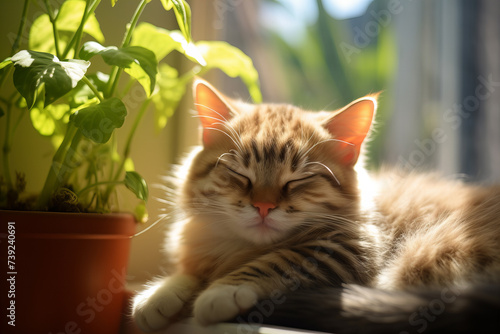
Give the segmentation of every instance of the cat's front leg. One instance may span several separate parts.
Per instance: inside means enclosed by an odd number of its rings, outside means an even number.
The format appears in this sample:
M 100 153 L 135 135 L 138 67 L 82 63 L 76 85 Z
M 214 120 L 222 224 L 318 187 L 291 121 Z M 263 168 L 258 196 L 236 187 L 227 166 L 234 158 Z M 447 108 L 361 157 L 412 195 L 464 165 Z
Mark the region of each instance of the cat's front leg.
M 350 255 L 345 249 L 327 240 L 317 240 L 289 248 L 279 249 L 261 256 L 245 264 L 223 277 L 215 281 L 204 291 L 199 295 L 194 304 L 194 317 L 202 325 L 230 320 L 247 311 L 259 301 L 301 289 L 316 287 L 338 286 L 342 283 L 362 282 L 357 277 L 361 275 L 360 271 L 364 268 L 358 265 L 358 260 Z M 354 259 L 350 263 L 349 259 Z
M 179 274 L 164 278 L 151 284 L 148 288 L 136 295 L 133 302 L 133 316 L 139 328 L 144 331 L 149 332 L 158 330 L 164 328 L 170 324 L 172 320 L 182 309 L 186 303 L 193 295 L 199 285 L 199 279 L 194 276 Z
M 223 321 L 229 320 L 248 310 L 256 304 L 259 298 L 259 292 L 253 285 L 238 285 L 222 284 L 214 284 L 207 289 L 196 299 L 193 312 L 195 318 L 200 324 L 205 325 Z

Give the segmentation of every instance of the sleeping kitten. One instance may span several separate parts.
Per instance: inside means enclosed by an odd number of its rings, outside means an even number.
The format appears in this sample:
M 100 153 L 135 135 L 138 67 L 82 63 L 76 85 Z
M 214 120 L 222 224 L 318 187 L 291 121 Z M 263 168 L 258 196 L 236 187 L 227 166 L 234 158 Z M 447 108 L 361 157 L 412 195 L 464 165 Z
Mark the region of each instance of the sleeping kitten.
M 426 296 L 433 298 L 436 291 L 449 300 L 477 284 L 498 284 L 500 277 L 500 188 L 482 188 L 441 180 L 433 175 L 401 174 L 390 170 L 369 176 L 362 166 L 362 147 L 369 133 L 376 109 L 376 96 L 366 96 L 335 112 L 310 112 L 288 105 L 251 105 L 229 99 L 201 79 L 194 83 L 195 103 L 203 129 L 201 146 L 195 150 L 180 169 L 175 181 L 178 187 L 174 200 L 183 217 L 176 220 L 167 247 L 176 260 L 176 273 L 153 283 L 134 298 L 133 315 L 140 328 L 147 331 L 163 328 L 191 310 L 196 320 L 203 325 L 235 319 L 247 322 L 242 315 L 263 300 L 271 301 L 273 313 L 265 314 L 270 322 L 314 327 L 321 330 L 345 330 L 338 323 L 340 318 L 365 320 L 349 322 L 348 331 L 360 331 L 367 322 L 381 324 L 381 331 L 407 329 L 410 315 L 428 302 Z M 326 320 L 331 315 L 335 321 Z

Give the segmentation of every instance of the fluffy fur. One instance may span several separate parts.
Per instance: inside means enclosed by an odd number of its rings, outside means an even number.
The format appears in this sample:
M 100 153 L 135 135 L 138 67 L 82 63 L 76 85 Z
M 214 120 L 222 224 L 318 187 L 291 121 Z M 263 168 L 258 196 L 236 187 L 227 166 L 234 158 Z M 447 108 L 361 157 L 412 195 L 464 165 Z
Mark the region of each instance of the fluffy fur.
M 261 301 L 271 302 L 273 311 L 260 320 L 288 325 L 307 324 L 324 324 L 314 329 L 355 331 L 362 324 L 371 324 L 372 330 L 407 329 L 411 315 L 439 293 L 451 300 L 452 296 L 443 293 L 444 289 L 467 292 L 462 296 L 474 296 L 473 288 L 477 286 L 496 287 L 500 274 L 500 188 L 483 188 L 465 185 L 459 182 L 442 180 L 433 175 L 403 174 L 393 171 L 384 171 L 370 176 L 362 167 L 363 142 L 369 134 L 376 107 L 376 96 L 364 97 L 335 112 L 310 112 L 288 105 L 251 105 L 228 99 L 204 81 L 195 82 L 195 101 L 202 126 L 202 145 L 191 154 L 176 177 L 177 190 L 173 199 L 182 216 L 177 218 L 171 232 L 169 248 L 176 263 L 176 273 L 153 283 L 135 298 L 133 312 L 138 325 L 144 330 L 160 329 L 192 311 L 197 321 L 204 325 L 233 319 L 246 312 L 257 312 Z M 455 314 L 468 309 L 452 301 L 447 314 Z M 461 318 L 441 316 L 442 323 L 447 324 Z M 337 324 L 341 317 L 350 330 Z

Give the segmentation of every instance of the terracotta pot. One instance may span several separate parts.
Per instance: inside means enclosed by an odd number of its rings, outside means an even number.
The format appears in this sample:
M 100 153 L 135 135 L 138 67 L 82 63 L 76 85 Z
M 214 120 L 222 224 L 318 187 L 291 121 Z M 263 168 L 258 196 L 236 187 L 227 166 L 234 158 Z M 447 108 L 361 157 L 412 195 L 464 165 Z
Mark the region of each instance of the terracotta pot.
M 7 310 L 7 317 L 3 316 L 1 320 L 1 333 L 46 334 L 77 334 L 118 333 L 124 294 L 124 287 L 131 240 L 135 230 L 135 222 L 133 216 L 125 214 L 86 214 L 0 211 L 0 266 L 2 311 Z

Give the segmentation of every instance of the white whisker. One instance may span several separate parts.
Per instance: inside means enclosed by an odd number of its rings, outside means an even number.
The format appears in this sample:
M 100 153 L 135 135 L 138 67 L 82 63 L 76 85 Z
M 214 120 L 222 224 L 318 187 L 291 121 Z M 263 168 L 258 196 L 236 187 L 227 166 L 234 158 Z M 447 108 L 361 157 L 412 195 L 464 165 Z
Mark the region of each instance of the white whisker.
M 218 128 L 211 127 L 207 127 L 206 129 L 215 130 L 220 132 L 224 134 L 231 139 L 231 140 L 236 146 L 237 147 L 241 150 L 241 146 L 235 141 L 235 139 L 226 132 Z
M 133 235 L 133 237 L 136 237 L 146 232 L 159 223 L 163 220 L 168 218 L 169 217 L 167 214 L 163 214 L 158 216 L 160 217 L 153 223 L 143 230 Z
M 339 142 L 353 146 L 355 145 L 349 142 L 338 139 L 331 138 L 331 139 L 324 140 L 319 142 L 315 144 L 304 153 L 303 156 L 307 156 L 308 153 L 317 146 L 323 143 L 330 142 Z
M 307 139 L 305 143 L 303 143 L 299 149 L 299 152 L 298 152 L 301 157 L 303 157 L 306 155 L 303 152 L 303 151 L 308 145 L 316 132 L 315 130 L 314 132 L 312 132 L 308 139 Z M 306 139 L 305 138 L 303 135 L 305 133 L 302 133 L 302 138 Z
M 222 125 L 227 127 L 231 132 L 232 136 L 229 137 L 232 139 L 233 139 L 233 141 L 240 151 L 242 150 L 242 144 L 239 135 L 236 133 L 235 133 L 234 129 L 231 128 L 225 125 L 227 124 L 223 123 L 217 122 L 212 124 L 213 125 Z M 228 134 L 227 134 L 228 136 L 230 135 Z
M 156 183 L 152 185 L 151 184 L 151 188 L 161 190 L 165 192 L 171 192 L 173 189 L 170 187 L 164 184 L 160 184 Z
M 227 152 L 222 154 L 218 157 L 218 158 L 215 166 L 217 167 L 219 163 L 219 162 L 224 156 L 229 155 L 238 157 L 238 155 L 233 153 Z
M 201 117 L 213 119 L 218 121 L 230 131 L 238 140 L 241 145 L 240 135 L 229 122 L 225 117 L 215 110 L 205 105 L 199 104 L 195 104 L 195 105 L 204 107 L 210 110 L 220 116 L 223 119 L 221 119 L 214 117 L 205 115 L 199 116 L 197 116 L 201 118 Z
M 196 106 L 200 106 L 206 108 L 219 115 L 223 120 L 227 122 L 228 120 L 220 113 L 215 110 L 214 109 L 202 104 L 196 103 L 193 104 Z
M 231 133 L 231 134 L 237 138 L 240 143 L 241 143 L 240 136 L 236 130 L 228 123 L 224 120 L 212 116 L 202 115 L 196 115 L 192 117 L 199 118 L 206 118 L 211 119 L 216 121 L 218 121 L 211 124 L 214 125 L 221 125 L 228 129 Z
M 329 167 L 324 164 L 319 162 L 313 161 L 314 162 L 310 162 L 306 163 L 306 167 L 308 165 L 315 164 L 319 165 L 325 168 L 335 180 L 340 187 L 341 185 L 339 181 L 333 172 Z
M 239 151 L 238 151 L 234 149 L 230 149 L 229 152 L 232 153 L 237 157 L 241 159 L 242 159 L 242 157 Z
M 172 206 L 176 204 L 172 201 L 166 199 L 160 198 L 155 198 L 156 201 L 160 203 L 168 205 L 172 205 Z

